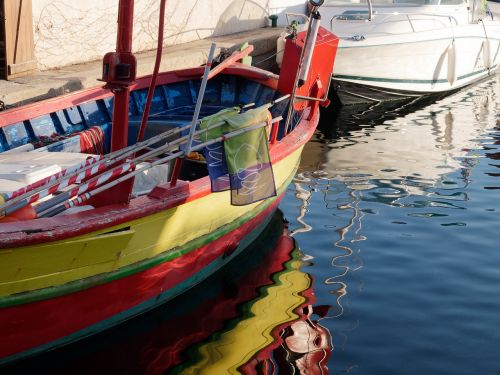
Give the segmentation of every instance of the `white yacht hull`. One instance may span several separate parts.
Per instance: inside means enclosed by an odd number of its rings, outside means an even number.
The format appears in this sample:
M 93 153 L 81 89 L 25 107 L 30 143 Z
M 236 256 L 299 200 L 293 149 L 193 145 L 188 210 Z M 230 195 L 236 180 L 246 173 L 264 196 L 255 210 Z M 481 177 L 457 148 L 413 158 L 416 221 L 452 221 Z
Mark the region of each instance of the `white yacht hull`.
M 412 5 L 408 3 L 392 3 L 382 4 L 380 0 L 373 9 L 370 21 L 368 8 L 364 2 L 331 6 L 327 5 L 322 8 L 322 24 L 339 37 L 339 47 L 333 75 L 333 86 L 343 105 L 361 102 L 380 101 L 426 95 L 441 94 L 457 90 L 480 80 L 494 73 L 499 65 L 500 55 L 500 22 L 471 11 L 465 3 L 454 5 Z
M 423 95 L 455 90 L 470 84 L 492 74 L 497 68 L 500 55 L 500 39 L 489 37 L 487 43 L 481 24 L 474 24 L 456 27 L 453 31 L 454 35 L 447 33 L 436 39 L 436 30 L 397 36 L 368 38 L 360 41 L 341 40 L 333 77 L 337 84 L 343 82 L 373 87 L 399 95 Z M 500 30 L 495 26 L 495 35 L 499 34 Z

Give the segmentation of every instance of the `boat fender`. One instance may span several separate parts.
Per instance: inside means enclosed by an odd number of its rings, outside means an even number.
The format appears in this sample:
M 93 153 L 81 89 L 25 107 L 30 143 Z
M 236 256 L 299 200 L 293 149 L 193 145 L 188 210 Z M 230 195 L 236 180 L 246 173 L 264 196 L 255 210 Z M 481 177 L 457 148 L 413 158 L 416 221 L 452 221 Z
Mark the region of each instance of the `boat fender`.
M 492 62 L 490 48 L 490 43 L 488 38 L 487 38 L 483 41 L 482 45 L 483 57 L 483 63 L 485 68 L 490 69 L 492 66 Z
M 278 37 L 276 44 L 277 44 L 276 49 L 277 50 L 276 57 L 276 62 L 279 68 L 281 68 L 284 52 L 286 41 L 286 37 L 288 34 L 284 32 Z
M 448 48 L 447 51 L 448 68 L 447 73 L 447 79 L 450 85 L 454 84 L 457 78 L 456 71 L 456 52 L 454 42 L 453 40 L 452 42 Z

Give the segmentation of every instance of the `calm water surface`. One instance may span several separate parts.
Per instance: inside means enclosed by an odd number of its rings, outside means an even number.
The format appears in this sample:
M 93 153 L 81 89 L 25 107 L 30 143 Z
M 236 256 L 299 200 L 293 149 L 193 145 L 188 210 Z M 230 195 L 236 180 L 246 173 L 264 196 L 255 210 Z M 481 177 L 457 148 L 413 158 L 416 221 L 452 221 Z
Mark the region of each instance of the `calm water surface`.
M 330 311 L 321 323 L 330 330 L 334 347 L 328 362 L 330 373 L 382 374 L 500 374 L 500 246 L 498 242 L 500 226 L 500 86 L 497 77 L 400 117 L 403 108 L 384 118 L 373 108 L 362 115 L 344 116 L 341 121 L 323 118 L 322 133 L 306 146 L 301 172 L 288 193 L 297 199 L 286 199 L 282 206 L 301 249 L 310 259 L 302 270 L 313 276 L 318 304 L 331 305 Z
M 96 337 L 20 364 L 10 371 L 21 373 L 192 373 L 221 374 L 243 372 L 251 373 L 364 374 L 500 374 L 500 247 L 498 240 L 500 225 L 500 77 L 496 77 L 434 103 L 397 104 L 385 112 L 376 106 L 340 113 L 324 112 L 320 130 L 306 147 L 300 170 L 280 207 L 289 224 L 295 243 L 283 236 L 279 213 L 251 251 L 199 287 L 152 312 Z

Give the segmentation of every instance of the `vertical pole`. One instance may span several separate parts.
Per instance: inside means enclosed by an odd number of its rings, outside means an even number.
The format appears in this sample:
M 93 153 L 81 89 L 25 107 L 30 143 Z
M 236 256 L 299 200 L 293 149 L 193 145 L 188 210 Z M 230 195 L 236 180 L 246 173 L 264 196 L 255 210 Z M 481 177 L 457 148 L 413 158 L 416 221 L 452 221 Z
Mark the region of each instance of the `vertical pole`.
M 111 143 L 111 151 L 115 151 L 128 146 L 128 115 L 129 109 L 130 87 L 127 85 L 114 91 L 113 125 Z M 116 53 L 131 53 L 132 49 L 134 1 L 134 0 L 119 0 L 118 23 Z
M 191 124 L 191 127 L 188 140 L 186 147 L 186 155 L 188 155 L 191 149 L 195 131 L 204 97 L 205 92 L 208 79 L 215 53 L 216 45 L 215 43 L 212 43 L 210 49 L 207 63 L 204 70 L 204 73 L 199 91 L 194 113 Z
M 125 148 L 128 144 L 128 119 L 130 92 L 130 86 L 133 80 L 131 76 L 130 78 L 111 85 L 111 89 L 114 95 L 114 100 L 112 122 L 111 147 L 111 151 L 116 151 Z M 118 58 L 122 55 L 131 54 L 132 48 L 133 24 L 134 0 L 119 0 L 116 51 Z M 121 183 L 111 190 L 102 192 L 93 198 L 91 204 L 95 206 L 101 206 L 107 204 L 120 204 L 129 202 L 133 186 L 134 180 L 130 179 Z
M 180 173 L 182 165 L 182 158 L 179 157 L 175 159 L 175 163 L 174 165 L 171 179 L 170 184 L 172 187 L 176 186 Z
M 306 46 L 310 37 L 312 26 L 312 22 L 313 14 L 317 13 L 317 7 L 314 7 L 311 11 L 311 15 L 309 18 L 309 24 L 305 35 L 303 48 L 302 48 L 300 56 L 297 70 L 291 95 L 290 100 L 288 111 L 285 122 L 285 134 L 288 134 L 290 130 L 291 120 L 293 113 L 294 107 L 294 103 L 296 98 L 296 94 L 299 83 L 300 74 L 302 70 L 305 50 L 306 50 Z
M 204 70 L 204 74 L 202 80 L 195 107 L 195 109 L 191 123 L 191 126 L 187 142 L 185 147 L 184 156 L 176 159 L 174 167 L 171 178 L 171 186 L 176 186 L 179 175 L 181 170 L 183 159 L 188 156 L 191 150 L 193 140 L 196 129 L 198 123 L 199 115 L 203 101 L 207 83 L 209 76 L 215 53 L 216 48 L 216 44 L 212 42 L 210 50 L 207 63 Z
M 158 33 L 158 38 L 156 55 L 155 64 L 149 88 L 140 126 L 137 139 L 137 143 L 143 140 L 146 128 L 151 106 L 152 100 L 153 98 L 162 57 L 163 45 L 164 23 L 165 14 L 166 0 L 161 0 L 160 7 L 160 11 Z
M 273 122 L 272 124 L 272 128 L 270 140 L 270 144 L 275 144 L 277 140 L 277 138 L 279 127 L 279 123 L 277 122 Z

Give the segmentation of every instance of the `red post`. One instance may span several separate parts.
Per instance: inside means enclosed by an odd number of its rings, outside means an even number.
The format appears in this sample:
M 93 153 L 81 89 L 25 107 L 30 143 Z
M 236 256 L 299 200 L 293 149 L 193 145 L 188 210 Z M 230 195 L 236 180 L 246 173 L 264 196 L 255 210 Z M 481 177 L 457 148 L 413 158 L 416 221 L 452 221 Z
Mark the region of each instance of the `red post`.
M 128 145 L 128 119 L 130 92 L 130 87 L 135 80 L 137 63 L 132 51 L 133 22 L 134 0 L 119 0 L 116 52 L 111 52 L 105 55 L 103 59 L 103 81 L 106 82 L 105 88 L 110 89 L 114 94 L 114 106 L 113 110 L 111 144 L 111 151 L 115 151 L 123 148 Z M 90 203 L 97 207 L 106 204 L 125 203 L 129 202 L 133 186 L 134 179 L 130 179 L 121 183 L 114 188 L 103 192 L 93 197 Z
M 114 151 L 127 146 L 128 142 L 128 115 L 129 109 L 130 87 L 135 77 L 131 75 L 129 80 L 121 80 L 121 86 L 114 88 L 114 95 L 113 124 L 111 144 L 111 150 Z M 118 23 L 116 51 L 117 55 L 124 54 L 131 54 L 132 48 L 133 24 L 134 0 L 119 0 Z
M 178 179 L 180 172 L 182 166 L 183 158 L 176 158 L 171 178 L 170 185 L 173 187 L 177 185 Z
M 279 122 L 273 122 L 272 124 L 272 128 L 270 140 L 270 144 L 275 144 L 277 140 L 278 133 L 279 127 Z

